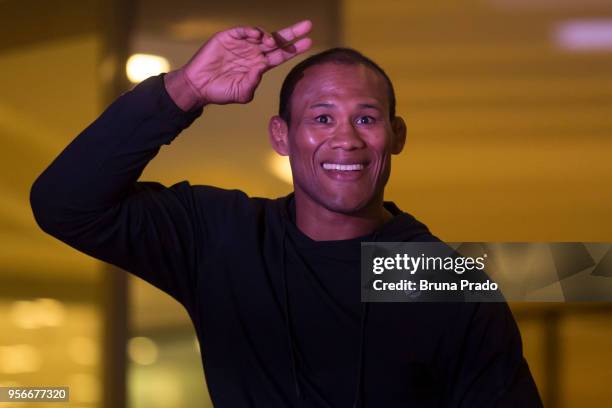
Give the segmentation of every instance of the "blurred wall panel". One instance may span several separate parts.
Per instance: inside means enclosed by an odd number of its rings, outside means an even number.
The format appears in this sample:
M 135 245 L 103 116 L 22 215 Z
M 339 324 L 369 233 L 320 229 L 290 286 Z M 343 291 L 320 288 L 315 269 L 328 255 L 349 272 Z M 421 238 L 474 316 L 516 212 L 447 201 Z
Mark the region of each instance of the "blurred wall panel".
M 361 50 L 381 63 L 396 85 L 399 113 L 407 120 L 409 137 L 405 150 L 395 161 L 388 195 L 425 220 L 435 233 L 445 240 L 511 240 L 604 241 L 612 239 L 612 188 L 612 163 L 607 158 L 612 150 L 612 61 L 609 49 L 570 50 L 558 39 L 564 23 L 575 21 L 598 21 L 612 12 L 612 3 L 603 1 L 525 2 L 483 0 L 412 2 L 384 0 L 373 5 L 364 0 L 344 0 L 342 13 L 345 44 Z
M 127 44 L 125 21 L 119 21 L 129 2 L 112 2 L 95 0 L 73 1 L 7 1 L 0 2 L 0 90 L 0 241 L 0 319 L 3 323 L 0 338 L 0 384 L 21 386 L 66 385 L 70 387 L 71 402 L 83 407 L 123 406 L 124 393 L 116 380 L 126 368 L 116 363 L 122 361 L 125 334 L 118 329 L 125 314 L 120 284 L 122 272 L 102 272 L 102 264 L 49 237 L 38 228 L 32 216 L 29 203 L 29 190 L 35 179 L 74 137 L 94 119 L 119 89 L 117 70 L 123 68 L 120 54 L 121 44 Z

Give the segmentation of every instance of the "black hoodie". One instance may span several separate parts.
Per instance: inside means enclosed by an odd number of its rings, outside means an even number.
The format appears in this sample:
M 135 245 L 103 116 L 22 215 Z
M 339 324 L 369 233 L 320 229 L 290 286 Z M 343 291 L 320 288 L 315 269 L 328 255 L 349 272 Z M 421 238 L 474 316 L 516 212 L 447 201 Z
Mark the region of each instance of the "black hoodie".
M 36 220 L 43 230 L 81 251 L 137 275 L 177 299 L 188 311 L 198 336 L 211 399 L 216 407 L 447 407 L 542 406 L 522 351 L 521 338 L 510 310 L 505 303 L 360 303 L 360 242 L 364 241 L 438 241 L 425 226 L 387 201 L 384 205 L 395 217 L 368 236 L 342 241 L 313 241 L 296 228 L 293 195 L 277 199 L 251 198 L 242 192 L 180 182 L 168 188 L 156 182 L 137 182 L 146 164 L 202 113 L 181 111 L 167 95 L 161 76 L 150 78 L 119 98 L 66 148 L 34 183 L 30 198 Z

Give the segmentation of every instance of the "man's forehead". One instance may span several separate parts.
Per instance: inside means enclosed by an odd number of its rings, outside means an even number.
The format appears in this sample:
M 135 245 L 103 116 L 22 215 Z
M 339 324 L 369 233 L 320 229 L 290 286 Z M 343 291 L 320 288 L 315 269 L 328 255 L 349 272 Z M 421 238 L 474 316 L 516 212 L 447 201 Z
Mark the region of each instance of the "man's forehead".
M 387 99 L 387 86 L 383 77 L 379 73 L 368 67 L 362 64 L 348 64 L 326 63 L 310 67 L 304 71 L 304 75 L 297 84 L 293 94 L 293 99 L 308 99 L 329 97 L 332 98 L 339 98 L 347 95 L 356 96 L 368 99 L 377 100 L 384 104 Z

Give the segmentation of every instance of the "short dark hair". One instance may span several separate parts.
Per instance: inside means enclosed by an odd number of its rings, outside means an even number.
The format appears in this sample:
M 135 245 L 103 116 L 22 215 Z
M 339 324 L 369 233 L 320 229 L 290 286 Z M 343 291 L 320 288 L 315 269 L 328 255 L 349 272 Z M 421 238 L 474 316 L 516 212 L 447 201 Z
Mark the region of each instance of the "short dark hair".
M 329 49 L 311 56 L 303 60 L 292 68 L 283 82 L 280 93 L 279 110 L 278 114 L 289 126 L 291 115 L 290 99 L 298 82 L 303 78 L 305 70 L 313 66 L 329 63 L 352 65 L 362 65 L 371 69 L 380 74 L 386 82 L 389 102 L 389 112 L 391 121 L 395 116 L 395 112 L 396 102 L 394 90 L 391 80 L 385 72 L 380 66 L 370 59 L 354 49 L 337 47 Z

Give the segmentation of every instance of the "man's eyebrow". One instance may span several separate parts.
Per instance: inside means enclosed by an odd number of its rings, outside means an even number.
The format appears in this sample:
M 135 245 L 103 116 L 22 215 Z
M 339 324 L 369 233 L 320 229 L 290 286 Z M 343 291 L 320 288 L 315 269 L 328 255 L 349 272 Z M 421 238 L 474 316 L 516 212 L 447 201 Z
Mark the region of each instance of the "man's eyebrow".
M 377 104 L 362 103 L 358 105 L 361 108 L 369 108 L 379 110 L 381 110 L 381 107 Z
M 323 103 L 318 103 L 314 104 L 309 107 L 311 109 L 322 107 L 327 108 L 331 108 L 335 107 L 335 105 L 331 103 L 327 103 L 321 102 Z

